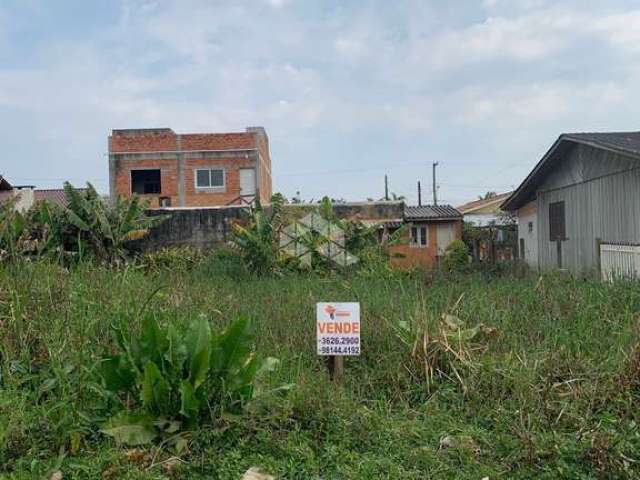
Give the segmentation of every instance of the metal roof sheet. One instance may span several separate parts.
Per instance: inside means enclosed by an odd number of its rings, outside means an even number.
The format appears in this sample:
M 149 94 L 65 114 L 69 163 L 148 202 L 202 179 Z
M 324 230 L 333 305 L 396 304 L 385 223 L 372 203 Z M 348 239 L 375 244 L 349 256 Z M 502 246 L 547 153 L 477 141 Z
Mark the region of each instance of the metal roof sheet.
M 589 133 L 575 133 L 563 134 L 561 138 L 572 140 L 582 143 L 591 143 L 602 147 L 629 153 L 636 155 L 640 155 L 640 132 L 608 132 L 602 133 L 593 132 Z
M 612 151 L 640 160 L 640 131 L 630 132 L 601 132 L 569 133 L 561 134 L 551 147 L 539 161 L 534 168 L 513 193 L 500 205 L 503 210 L 511 211 L 519 208 L 535 196 L 535 188 L 538 183 L 553 166 L 556 152 L 567 148 L 572 144 L 578 143 Z
M 409 220 L 424 219 L 438 219 L 461 218 L 462 214 L 455 208 L 450 205 L 428 205 L 424 206 L 405 206 L 405 218 Z

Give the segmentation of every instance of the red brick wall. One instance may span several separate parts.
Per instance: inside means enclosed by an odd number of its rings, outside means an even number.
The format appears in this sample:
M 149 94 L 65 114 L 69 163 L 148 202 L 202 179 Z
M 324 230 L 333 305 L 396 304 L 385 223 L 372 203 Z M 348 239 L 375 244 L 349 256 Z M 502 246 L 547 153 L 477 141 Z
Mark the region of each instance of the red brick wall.
M 120 152 L 170 152 L 178 150 L 178 136 L 174 133 L 143 133 L 139 134 L 116 134 L 111 136 L 111 151 L 115 153 Z M 180 134 L 182 150 L 226 150 L 255 148 L 254 133 L 240 132 L 236 133 L 210 134 Z
M 257 147 L 261 157 L 262 161 L 259 166 L 259 183 L 258 187 L 260 191 L 260 202 L 267 203 L 270 201 L 272 194 L 271 160 L 267 135 L 256 135 L 257 143 Z
M 200 206 L 225 205 L 237 199 L 240 194 L 240 187 L 239 172 L 240 168 L 250 168 L 255 167 L 255 161 L 251 159 L 246 159 L 243 155 L 238 157 L 219 159 L 200 159 L 196 160 L 190 159 L 185 160 L 185 168 L 184 172 L 185 184 L 185 206 Z M 195 170 L 198 168 L 206 168 L 204 167 L 225 168 L 225 192 L 210 192 L 195 188 Z
M 131 196 L 131 176 L 130 171 L 135 169 L 158 168 L 161 170 L 161 194 L 141 195 L 142 198 L 148 198 L 151 202 L 151 208 L 159 207 L 159 197 L 170 197 L 172 206 L 178 206 L 178 180 L 177 159 L 166 159 L 158 160 L 150 159 L 148 160 L 118 160 L 116 167 L 116 192 L 119 196 L 123 196 L 127 197 Z
M 270 169 L 271 163 L 267 136 L 258 131 L 215 134 L 183 134 L 179 136 L 166 130 L 158 132 L 137 132 L 114 133 L 110 138 L 110 149 L 112 153 L 174 152 L 180 149 L 184 151 L 215 151 L 251 149 L 258 149 L 263 161 L 257 164 L 255 160 L 246 158 L 244 154 L 231 157 L 193 160 L 184 158 L 184 180 L 185 206 L 222 206 L 236 200 L 240 196 L 239 168 L 257 168 L 257 177 L 261 200 L 266 203 L 270 199 L 272 192 Z M 125 160 L 117 158 L 115 175 L 116 193 L 123 196 L 131 196 L 131 169 L 161 168 L 162 194 L 147 195 L 153 208 L 159 206 L 159 197 L 171 197 L 171 206 L 179 206 L 177 159 L 163 159 Z M 225 169 L 225 190 L 220 192 L 195 189 L 194 170 L 202 167 L 219 167 Z
M 254 133 L 239 132 L 240 133 L 209 134 L 181 134 L 181 145 L 183 150 L 219 150 L 248 149 L 255 148 Z
M 177 143 L 175 134 L 145 134 L 143 135 L 114 135 L 110 137 L 111 152 L 148 152 L 173 151 L 177 151 Z

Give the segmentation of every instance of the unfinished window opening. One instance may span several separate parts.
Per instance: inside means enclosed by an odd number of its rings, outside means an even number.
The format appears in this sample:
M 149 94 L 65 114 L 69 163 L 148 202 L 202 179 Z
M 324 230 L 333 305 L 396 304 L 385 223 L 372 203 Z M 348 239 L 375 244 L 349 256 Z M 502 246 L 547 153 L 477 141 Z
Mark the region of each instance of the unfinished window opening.
M 566 240 L 566 232 L 565 209 L 565 201 L 560 201 L 549 204 L 549 223 L 550 241 Z
M 161 193 L 161 169 L 146 169 L 144 170 L 131 170 L 131 185 L 132 193 L 141 194 L 157 194 Z
M 413 226 L 411 229 L 411 239 L 410 246 L 417 248 L 425 248 L 428 243 L 427 232 L 427 228 L 424 226 Z
M 210 169 L 197 169 L 196 171 L 195 178 L 196 188 L 201 189 L 215 189 L 219 190 L 224 189 L 225 184 L 224 173 L 224 169 L 216 168 Z

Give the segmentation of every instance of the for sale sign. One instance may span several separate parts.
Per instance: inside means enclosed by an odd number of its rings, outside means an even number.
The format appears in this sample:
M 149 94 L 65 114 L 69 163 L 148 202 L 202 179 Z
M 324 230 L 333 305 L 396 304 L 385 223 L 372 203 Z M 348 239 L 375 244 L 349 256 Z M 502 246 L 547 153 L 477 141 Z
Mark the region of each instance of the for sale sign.
M 317 335 L 317 351 L 318 355 L 329 356 L 339 356 L 360 355 L 360 303 L 317 303 L 316 321 Z

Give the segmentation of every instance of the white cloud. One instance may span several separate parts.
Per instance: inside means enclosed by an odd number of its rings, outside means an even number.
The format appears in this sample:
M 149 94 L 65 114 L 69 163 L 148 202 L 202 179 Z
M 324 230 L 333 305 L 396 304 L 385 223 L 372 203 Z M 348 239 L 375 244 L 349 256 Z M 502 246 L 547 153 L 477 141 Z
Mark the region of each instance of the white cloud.
M 280 8 L 284 7 L 288 2 L 289 4 L 289 0 L 266 0 L 267 3 L 271 6 L 275 8 Z
M 108 129 L 144 126 L 169 126 L 180 131 L 234 130 L 261 123 L 269 130 L 279 171 L 315 171 L 320 162 L 324 169 L 343 169 L 345 158 L 325 156 L 324 151 L 366 151 L 379 165 L 392 162 L 381 150 L 416 148 L 415 154 L 454 158 L 484 155 L 472 144 L 494 145 L 495 160 L 547 135 L 550 142 L 560 130 L 574 130 L 610 124 L 635 129 L 633 106 L 640 98 L 635 92 L 640 75 L 638 64 L 640 11 L 628 9 L 603 13 L 525 0 L 518 2 L 519 10 L 505 10 L 506 0 L 486 0 L 477 21 L 440 22 L 437 8 L 377 7 L 376 3 L 350 4 L 324 14 L 303 14 L 284 0 L 264 0 L 259 4 L 240 1 L 222 5 L 204 0 L 186 0 L 180 4 L 129 0 L 123 4 L 119 21 L 93 37 L 74 41 L 54 37 L 35 52 L 40 60 L 29 65 L 0 66 L 0 108 L 22 115 L 25 123 L 31 122 L 36 136 L 56 155 L 51 158 L 79 175 L 107 177 L 103 158 L 85 159 L 104 150 Z M 589 62 L 577 62 L 597 51 L 611 59 L 605 76 Z M 443 140 L 462 132 L 469 139 L 470 147 Z M 12 136 L 22 135 L 6 115 L 2 127 Z M 348 192 L 357 198 L 365 197 L 366 185 L 356 186 Z M 504 138 L 514 127 L 518 130 L 505 147 Z M 351 161 L 366 168 L 365 160 L 352 157 Z M 406 176 L 406 185 L 413 185 L 415 178 Z M 280 179 L 280 188 L 294 188 Z M 28 168 L 37 170 L 35 158 Z M 278 158 L 278 151 L 291 152 Z

